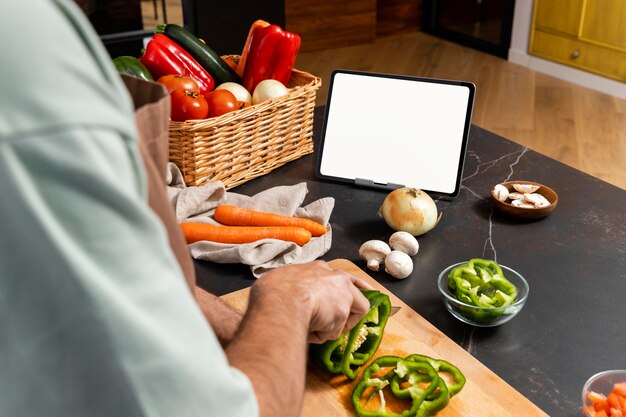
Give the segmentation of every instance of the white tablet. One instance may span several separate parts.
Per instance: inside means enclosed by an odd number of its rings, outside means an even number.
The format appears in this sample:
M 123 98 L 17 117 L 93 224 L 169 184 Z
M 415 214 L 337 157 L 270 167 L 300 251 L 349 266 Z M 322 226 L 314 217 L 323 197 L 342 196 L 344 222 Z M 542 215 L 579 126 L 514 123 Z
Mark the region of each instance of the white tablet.
M 459 192 L 476 86 L 469 82 L 425 78 L 345 70 L 336 70 L 332 73 L 317 165 L 317 174 L 319 178 L 353 183 L 360 186 L 391 189 L 408 186 L 443 195 L 454 196 Z

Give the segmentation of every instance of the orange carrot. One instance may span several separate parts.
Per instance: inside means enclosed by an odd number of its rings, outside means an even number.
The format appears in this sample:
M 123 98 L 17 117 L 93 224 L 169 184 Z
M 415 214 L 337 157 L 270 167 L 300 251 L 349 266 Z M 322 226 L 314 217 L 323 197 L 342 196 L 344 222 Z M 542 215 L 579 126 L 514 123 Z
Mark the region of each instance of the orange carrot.
M 243 74 L 247 57 L 249 51 L 252 35 L 256 27 L 265 27 L 271 24 L 263 20 L 259 19 L 254 22 L 253 23 L 250 28 L 244 47 L 240 56 L 240 59 L 236 69 L 237 74 L 241 77 L 243 77 Z M 252 94 L 252 90 L 250 93 Z
M 276 239 L 293 242 L 301 246 L 309 242 L 311 238 L 311 233 L 307 230 L 299 227 L 283 226 L 273 227 L 227 226 L 223 226 L 201 223 L 186 222 L 180 225 L 186 240 L 190 244 L 199 241 L 210 241 L 222 243 L 231 243 L 235 244 L 248 243 L 267 238 Z
M 225 225 L 234 226 L 290 226 L 301 227 L 311 232 L 311 236 L 321 236 L 327 232 L 327 228 L 323 225 L 312 220 L 253 210 L 230 205 L 221 205 L 216 207 L 214 215 L 215 220 Z

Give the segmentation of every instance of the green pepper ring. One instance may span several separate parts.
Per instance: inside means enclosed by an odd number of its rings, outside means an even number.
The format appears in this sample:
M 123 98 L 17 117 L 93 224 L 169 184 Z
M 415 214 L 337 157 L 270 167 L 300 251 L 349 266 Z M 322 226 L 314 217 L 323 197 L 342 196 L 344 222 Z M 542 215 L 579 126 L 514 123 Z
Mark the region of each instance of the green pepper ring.
M 430 365 L 406 361 L 403 358 L 395 356 L 381 356 L 375 360 L 364 370 L 362 378 L 353 390 L 351 397 L 354 409 L 359 417 L 408 417 L 415 416 L 426 397 L 436 389 L 440 379 Z M 383 367 L 395 367 L 401 362 L 407 362 L 407 367 L 415 369 L 428 367 L 432 370 L 432 374 L 435 378 L 435 382 L 431 383 L 427 389 L 423 390 L 407 392 L 412 399 L 412 403 L 410 408 L 400 413 L 390 412 L 379 410 L 375 411 L 365 410 L 360 404 L 363 393 L 371 384 L 371 375 L 376 372 L 380 371 Z M 397 378 L 397 374 L 392 370 L 380 379 L 393 382 L 394 377 Z
M 448 404 L 451 397 L 458 393 L 465 386 L 466 379 L 459 369 L 445 360 L 438 360 L 424 355 L 415 354 L 402 358 L 395 356 L 383 356 L 378 358 L 365 368 L 362 379 L 355 387 L 352 393 L 352 402 L 358 417 L 424 417 L 438 412 Z M 381 367 L 395 366 L 396 367 L 375 382 L 388 381 L 393 395 L 401 399 L 411 399 L 412 403 L 410 408 L 400 413 L 390 412 L 383 410 L 372 411 L 364 410 L 360 403 L 363 393 L 367 387 L 373 386 L 371 376 L 375 372 L 380 371 Z M 413 382 L 431 382 L 426 389 L 401 389 L 400 385 L 405 376 L 412 374 L 417 375 Z M 447 372 L 455 379 L 454 383 L 449 385 L 439 376 L 438 372 Z M 403 364 L 403 378 L 397 374 L 398 364 Z M 384 383 L 382 388 L 378 388 L 375 392 L 384 388 Z

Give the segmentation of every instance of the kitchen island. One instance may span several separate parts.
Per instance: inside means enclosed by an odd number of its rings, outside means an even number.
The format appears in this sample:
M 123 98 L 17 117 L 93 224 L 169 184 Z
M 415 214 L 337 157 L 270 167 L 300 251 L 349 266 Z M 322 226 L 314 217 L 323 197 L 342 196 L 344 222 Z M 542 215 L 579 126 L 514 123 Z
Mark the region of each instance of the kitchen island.
M 581 389 L 587 378 L 599 371 L 626 368 L 626 301 L 626 192 L 618 188 L 475 126 L 471 126 L 461 190 L 454 199 L 435 198 L 443 218 L 434 230 L 418 238 L 421 250 L 414 258 L 414 271 L 408 279 L 397 280 L 382 272 L 367 271 L 377 281 L 530 400 L 551 416 L 581 416 Z M 345 258 L 364 268 L 364 262 L 358 259 L 358 248 L 366 239 L 387 239 L 393 231 L 375 214 L 388 192 L 318 180 L 315 175 L 316 153 L 301 158 L 232 190 L 237 193 L 252 195 L 271 187 L 306 182 L 309 192 L 303 205 L 323 197 L 334 197 L 335 205 L 330 221 L 333 231 L 333 246 L 321 259 L 327 260 Z M 460 322 L 447 311 L 440 299 L 436 282 L 438 274 L 449 265 L 475 257 L 490 258 L 519 272 L 529 281 L 530 292 L 526 307 L 511 321 L 497 328 L 476 328 Z M 547 217 L 537 221 L 521 221 L 507 217 L 494 210 L 489 191 L 496 184 L 507 180 L 529 180 L 547 185 L 559 194 L 558 207 Z M 248 266 L 236 264 L 227 265 L 196 261 L 199 286 L 220 296 L 251 285 L 255 281 Z M 314 138 L 317 150 L 324 114 L 324 108 L 316 108 Z

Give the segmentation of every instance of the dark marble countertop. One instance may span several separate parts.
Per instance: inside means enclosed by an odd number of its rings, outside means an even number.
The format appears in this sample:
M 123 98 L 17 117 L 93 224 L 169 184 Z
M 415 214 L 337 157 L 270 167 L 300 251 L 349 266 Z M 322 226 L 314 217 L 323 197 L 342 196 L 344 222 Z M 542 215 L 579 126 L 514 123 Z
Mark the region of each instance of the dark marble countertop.
M 415 269 L 408 279 L 398 281 L 381 272 L 367 271 L 384 286 L 551 416 L 581 417 L 581 390 L 586 379 L 597 372 L 610 369 L 626 369 L 626 192 L 618 188 L 475 126 L 471 127 L 460 195 L 451 200 L 437 199 L 437 205 L 443 216 L 436 228 L 419 238 L 420 250 L 414 259 Z M 309 192 L 304 204 L 323 197 L 334 197 L 336 201 L 331 220 L 333 235 L 333 246 L 321 259 L 345 258 L 365 267 L 358 257 L 359 244 L 369 239 L 386 239 L 392 232 L 376 214 L 387 192 L 318 180 L 315 176 L 316 155 L 312 153 L 232 190 L 249 196 L 273 186 L 307 182 Z M 477 328 L 462 323 L 449 314 L 439 297 L 436 282 L 439 272 L 449 265 L 475 257 L 491 258 L 521 273 L 529 281 L 530 292 L 526 307 L 511 321 L 497 328 Z M 559 203 L 553 213 L 540 221 L 519 221 L 508 218 L 495 211 L 490 200 L 490 190 L 493 185 L 509 179 L 535 181 L 549 186 L 559 194 Z M 254 280 L 247 266 L 218 264 L 197 261 L 198 285 L 219 295 L 250 286 Z M 314 138 L 318 144 L 324 110 L 317 107 Z

